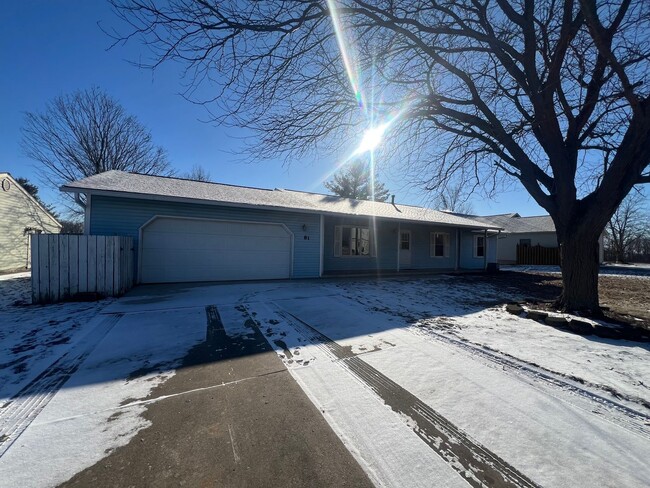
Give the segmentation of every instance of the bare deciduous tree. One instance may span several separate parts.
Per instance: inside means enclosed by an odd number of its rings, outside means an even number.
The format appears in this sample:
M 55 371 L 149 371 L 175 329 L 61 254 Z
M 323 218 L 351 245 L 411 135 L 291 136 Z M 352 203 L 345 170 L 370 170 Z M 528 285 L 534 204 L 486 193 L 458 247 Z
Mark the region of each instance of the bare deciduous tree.
M 460 184 L 454 186 L 448 185 L 442 187 L 438 189 L 436 198 L 434 199 L 436 205 L 439 209 L 462 214 L 473 214 L 473 208 L 471 202 L 469 202 L 469 192 Z
M 607 227 L 607 231 L 610 250 L 614 255 L 617 262 L 627 262 L 633 249 L 647 236 L 650 229 L 650 216 L 644 207 L 645 200 L 642 193 L 634 191 L 625 198 L 610 220 Z
M 183 177 L 187 179 L 204 182 L 210 182 L 212 181 L 210 173 L 206 169 L 200 165 L 193 165 L 191 171 L 184 174 Z
M 374 179 L 369 165 L 362 161 L 353 161 L 342 168 L 328 181 L 324 183 L 325 187 L 335 194 L 342 197 L 363 200 L 386 201 L 390 193 L 384 184 Z
M 94 88 L 57 97 L 47 105 L 42 113 L 26 112 L 22 143 L 26 155 L 38 162 L 42 171 L 43 182 L 55 189 L 68 182 L 110 170 L 119 170 L 150 174 L 169 175 L 173 173 L 164 150 L 153 143 L 151 134 L 134 116 L 128 115 L 119 103 L 102 90 Z
M 217 119 L 256 130 L 260 135 L 260 152 L 266 155 L 300 156 L 309 150 L 350 146 L 364 129 L 390 120 L 386 147 L 396 148 L 396 161 L 413 168 L 428 187 L 435 189 L 451 181 L 496 186 L 504 176 L 521 184 L 554 220 L 561 249 L 564 290 L 558 304 L 567 309 L 598 311 L 598 238 L 618 206 L 634 185 L 650 182 L 650 12 L 646 2 L 579 0 L 520 0 L 397 1 L 387 0 L 275 0 L 264 2 L 249 0 L 113 0 L 116 11 L 130 28 L 122 38 L 139 37 L 152 48 L 154 65 L 172 59 L 186 64 L 191 90 L 213 82 L 218 86 L 213 100 L 221 111 Z

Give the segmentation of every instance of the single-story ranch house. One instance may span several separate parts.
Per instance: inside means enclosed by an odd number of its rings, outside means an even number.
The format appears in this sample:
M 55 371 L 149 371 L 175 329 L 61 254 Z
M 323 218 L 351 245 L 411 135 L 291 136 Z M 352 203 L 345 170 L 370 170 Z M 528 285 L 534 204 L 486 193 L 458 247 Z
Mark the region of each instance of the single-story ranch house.
M 421 207 L 384 202 L 363 201 L 313 193 L 279 189 L 270 190 L 114 171 L 109 171 L 62 186 L 63 191 L 75 193 L 85 206 L 85 234 L 132 236 L 136 244 L 137 282 L 150 283 L 268 279 L 307 278 L 354 273 L 392 273 L 410 270 L 486 270 L 490 263 L 496 263 L 498 230 L 493 225 Z

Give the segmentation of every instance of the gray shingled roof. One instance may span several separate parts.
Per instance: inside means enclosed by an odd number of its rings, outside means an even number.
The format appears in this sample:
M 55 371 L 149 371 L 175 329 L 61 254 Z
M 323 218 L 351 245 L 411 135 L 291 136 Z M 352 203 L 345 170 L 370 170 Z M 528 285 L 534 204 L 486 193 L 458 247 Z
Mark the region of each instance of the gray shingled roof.
M 552 219 L 549 215 L 544 216 L 522 217 L 515 213 L 505 214 L 489 216 L 467 216 L 471 219 L 501 228 L 507 233 L 525 233 L 548 232 L 555 232 L 555 227 Z
M 125 196 L 196 200 L 223 204 L 294 210 L 304 212 L 385 218 L 408 221 L 434 223 L 480 229 L 495 228 L 493 224 L 465 217 L 421 207 L 350 199 L 328 195 L 280 189 L 273 190 L 203 182 L 176 178 L 145 175 L 113 170 L 69 183 L 61 187 L 62 192 L 115 192 Z

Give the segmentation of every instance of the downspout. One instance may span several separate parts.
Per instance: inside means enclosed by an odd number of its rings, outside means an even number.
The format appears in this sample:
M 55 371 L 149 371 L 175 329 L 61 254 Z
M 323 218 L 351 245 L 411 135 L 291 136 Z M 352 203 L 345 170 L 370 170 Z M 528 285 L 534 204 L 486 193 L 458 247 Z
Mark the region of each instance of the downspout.
M 89 235 L 90 233 L 91 214 L 92 198 L 91 194 L 86 194 L 86 201 L 82 205 L 84 209 L 84 235 Z M 79 193 L 75 193 L 75 198 L 76 202 L 79 198 Z
M 455 269 L 457 272 L 460 268 L 460 248 L 461 250 L 460 241 L 460 230 L 458 227 L 456 230 L 456 260 Z
M 398 222 L 397 239 L 397 263 L 396 270 L 399 274 L 400 270 L 400 256 L 401 236 L 401 222 Z
M 86 203 L 81 199 L 80 194 L 81 193 L 77 192 L 75 194 L 75 202 L 81 206 L 84 210 L 86 207 Z
M 324 268 L 324 217 L 322 213 L 320 216 L 320 255 L 319 276 L 321 277 L 323 276 Z
M 487 269 L 488 263 L 487 254 L 488 256 L 488 248 L 487 250 L 488 244 L 488 238 L 487 233 L 488 233 L 487 229 L 484 229 L 484 271 L 488 270 Z
M 496 268 L 498 271 L 499 267 L 498 248 L 498 244 L 500 236 L 501 231 L 500 228 L 497 232 L 497 234 L 495 242 L 495 256 Z

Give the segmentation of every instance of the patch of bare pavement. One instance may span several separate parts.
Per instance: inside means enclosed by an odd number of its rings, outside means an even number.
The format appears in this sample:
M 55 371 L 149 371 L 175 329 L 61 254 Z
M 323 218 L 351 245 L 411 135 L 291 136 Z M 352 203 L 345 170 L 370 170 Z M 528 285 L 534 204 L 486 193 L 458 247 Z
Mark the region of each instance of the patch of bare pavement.
M 152 424 L 136 435 L 129 444 L 114 450 L 98 463 L 80 472 L 60 486 L 68 487 L 177 486 L 251 487 L 256 486 L 301 487 L 308 486 L 331 487 L 368 487 L 372 485 L 366 474 L 287 370 L 258 330 L 251 328 L 249 334 L 232 338 L 225 334 L 215 307 L 207 307 L 208 325 L 206 341 L 191 350 L 174 376 L 156 388 L 147 400 L 151 402 L 144 416 Z

